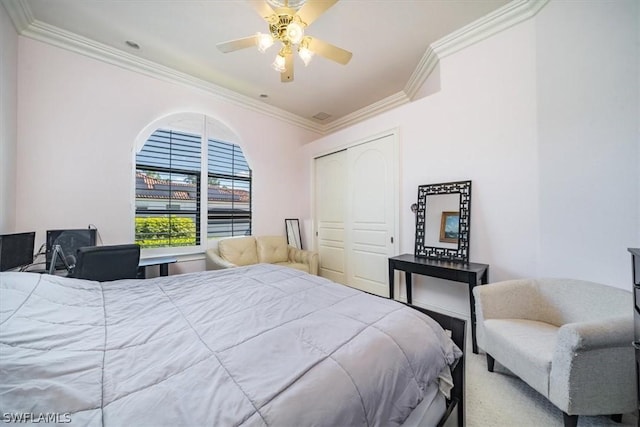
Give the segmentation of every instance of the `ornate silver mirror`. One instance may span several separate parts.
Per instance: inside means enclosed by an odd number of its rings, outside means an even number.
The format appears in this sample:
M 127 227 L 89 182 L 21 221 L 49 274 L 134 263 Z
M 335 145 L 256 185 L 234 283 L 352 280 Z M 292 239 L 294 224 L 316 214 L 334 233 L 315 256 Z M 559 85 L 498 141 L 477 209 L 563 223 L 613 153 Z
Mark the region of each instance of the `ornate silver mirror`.
M 418 199 L 416 217 L 416 231 L 415 256 L 451 261 L 468 262 L 469 256 L 469 247 L 471 200 L 471 181 L 459 181 L 457 182 L 423 185 L 418 187 Z

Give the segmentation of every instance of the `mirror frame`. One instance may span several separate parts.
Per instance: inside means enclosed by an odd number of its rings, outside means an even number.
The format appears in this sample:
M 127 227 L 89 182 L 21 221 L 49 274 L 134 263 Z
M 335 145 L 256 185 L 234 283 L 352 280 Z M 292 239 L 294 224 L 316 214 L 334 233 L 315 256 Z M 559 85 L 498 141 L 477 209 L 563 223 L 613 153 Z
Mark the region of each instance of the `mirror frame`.
M 294 219 L 288 218 L 290 219 L 285 219 L 285 225 L 287 241 L 288 245 L 292 246 L 298 249 L 303 249 L 302 245 L 299 221 L 298 219 Z
M 422 185 L 418 187 L 418 195 L 416 219 L 415 248 L 415 256 L 440 260 L 463 262 L 468 262 L 469 257 L 471 198 L 471 180 L 445 183 Z M 426 226 L 425 221 L 427 205 L 427 197 L 430 195 L 453 194 L 460 193 L 459 220 L 459 226 L 458 249 L 429 246 L 424 246 L 424 242 Z

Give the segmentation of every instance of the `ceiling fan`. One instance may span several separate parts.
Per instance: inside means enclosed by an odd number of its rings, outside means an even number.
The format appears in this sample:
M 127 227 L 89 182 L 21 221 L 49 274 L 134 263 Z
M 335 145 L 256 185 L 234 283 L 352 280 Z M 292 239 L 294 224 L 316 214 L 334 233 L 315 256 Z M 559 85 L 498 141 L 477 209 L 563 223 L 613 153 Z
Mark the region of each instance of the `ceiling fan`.
M 316 54 L 344 65 L 350 61 L 352 53 L 321 40 L 304 34 L 304 30 L 323 13 L 339 0 L 247 0 L 269 25 L 269 34 L 259 33 L 252 36 L 220 43 L 217 44 L 218 49 L 225 53 L 256 46 L 260 52 L 264 52 L 278 40 L 281 44 L 281 48 L 272 65 L 275 70 L 281 72 L 281 82 L 293 82 L 293 51 L 297 50 L 299 55 L 306 67 L 315 53 Z

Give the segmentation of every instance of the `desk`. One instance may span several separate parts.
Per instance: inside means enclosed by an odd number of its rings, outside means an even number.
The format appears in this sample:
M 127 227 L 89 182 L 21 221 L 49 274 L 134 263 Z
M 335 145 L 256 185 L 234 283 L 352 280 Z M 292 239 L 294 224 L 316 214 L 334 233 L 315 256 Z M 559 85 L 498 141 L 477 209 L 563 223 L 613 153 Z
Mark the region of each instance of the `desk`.
M 478 285 L 478 281 L 482 284 L 488 284 L 488 277 L 489 265 L 485 264 L 452 262 L 448 261 L 441 261 L 425 258 L 416 257 L 411 254 L 405 254 L 389 258 L 389 295 L 392 300 L 394 297 L 394 270 L 405 271 L 405 282 L 407 297 L 407 303 L 411 304 L 412 300 L 412 274 L 417 274 L 460 282 L 468 283 L 469 287 L 470 303 L 472 344 L 473 352 L 477 354 L 475 303 L 475 299 L 473 295 L 473 288 Z
M 168 265 L 177 262 L 177 258 L 175 257 L 165 256 L 167 257 L 159 257 L 140 259 L 138 266 L 138 278 L 146 278 L 146 267 L 158 265 L 159 267 L 160 276 L 168 276 Z

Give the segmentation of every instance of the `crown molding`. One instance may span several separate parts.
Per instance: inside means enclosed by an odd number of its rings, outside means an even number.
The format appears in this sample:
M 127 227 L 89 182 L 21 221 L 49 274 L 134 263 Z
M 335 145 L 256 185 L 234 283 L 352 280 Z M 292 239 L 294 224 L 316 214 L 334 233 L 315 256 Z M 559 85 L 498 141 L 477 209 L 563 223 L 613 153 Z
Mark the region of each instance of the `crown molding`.
M 416 94 L 439 63 L 439 59 L 436 53 L 431 46 L 429 46 L 407 83 L 403 91 L 410 100 L 413 100 Z
M 383 99 L 351 113 L 334 121 L 324 125 L 324 134 L 328 134 L 360 122 L 384 112 L 388 111 L 402 105 L 409 103 L 410 99 L 406 95 L 403 90 Z
M 517 24 L 533 17 L 547 4 L 549 0 L 514 0 L 499 9 L 446 36 L 431 44 L 426 50 L 403 90 L 329 123 L 321 124 L 198 78 L 97 42 L 36 20 L 25 0 L 0 0 L 19 34 L 117 66 L 165 81 L 181 84 L 204 91 L 233 104 L 269 116 L 322 135 L 328 134 L 355 124 L 412 101 L 441 59 Z
M 547 4 L 549 0 L 514 0 L 491 13 L 432 43 L 427 49 L 406 85 L 404 91 L 409 99 L 413 100 L 417 93 L 441 59 L 517 24 L 532 18 Z
M 314 122 L 276 107 L 269 105 L 233 91 L 182 72 L 130 54 L 76 34 L 34 19 L 27 4 L 24 0 L 13 2 L 2 0 L 4 4 L 12 4 L 13 13 L 9 15 L 13 19 L 15 15 L 18 20 L 14 25 L 20 24 L 23 28 L 19 33 L 24 36 L 129 70 L 169 82 L 181 84 L 204 91 L 233 104 L 283 121 L 319 134 L 324 134 L 323 125 Z M 30 19 L 29 24 L 23 25 L 26 19 Z M 20 6 L 13 7 L 14 3 Z
M 431 46 L 439 58 L 441 59 L 504 30 L 527 20 L 534 16 L 547 4 L 549 0 L 514 0 L 506 5 L 433 43 Z
M 15 1 L 7 0 L 1 0 L 2 4 L 7 12 L 17 32 L 20 34 L 35 20 L 30 9 L 24 0 Z

